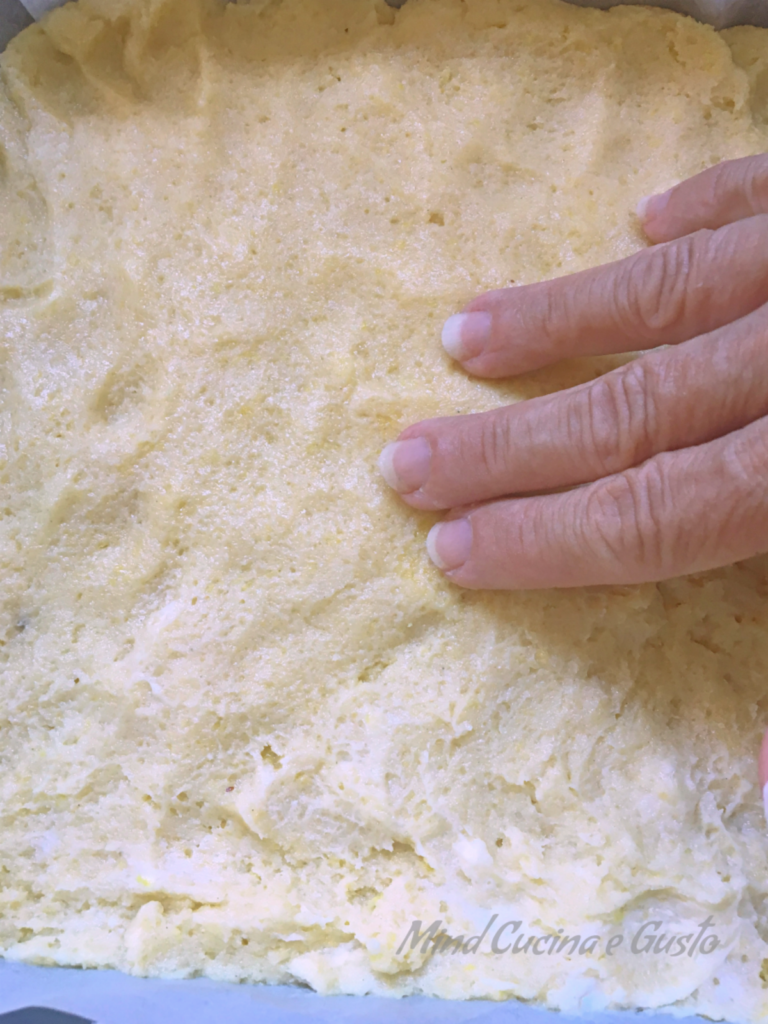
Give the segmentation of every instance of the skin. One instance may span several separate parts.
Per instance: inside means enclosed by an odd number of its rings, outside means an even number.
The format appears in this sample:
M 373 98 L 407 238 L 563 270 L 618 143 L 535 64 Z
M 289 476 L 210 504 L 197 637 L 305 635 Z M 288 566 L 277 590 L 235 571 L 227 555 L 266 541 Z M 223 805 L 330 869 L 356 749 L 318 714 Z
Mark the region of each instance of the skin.
M 429 419 L 407 427 L 379 462 L 387 482 L 414 508 L 446 511 L 446 518 L 429 533 L 429 556 L 454 584 L 472 589 L 519 589 L 650 582 L 718 567 L 768 551 L 768 154 L 721 163 L 640 204 L 637 211 L 651 247 L 627 259 L 549 282 L 488 292 L 475 298 L 462 312 L 480 316 L 450 318 L 442 335 L 446 348 L 473 377 L 508 377 L 570 357 L 643 350 L 645 355 L 586 384 L 482 414 Z M 768 738 L 758 761 L 761 787 L 768 783 Z

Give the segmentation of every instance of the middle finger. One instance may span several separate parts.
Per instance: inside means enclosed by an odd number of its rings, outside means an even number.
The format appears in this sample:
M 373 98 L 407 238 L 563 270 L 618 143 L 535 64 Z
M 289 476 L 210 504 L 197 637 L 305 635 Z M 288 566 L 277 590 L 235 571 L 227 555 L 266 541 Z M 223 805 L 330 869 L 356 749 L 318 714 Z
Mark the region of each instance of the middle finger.
M 672 348 L 649 353 L 586 384 L 484 413 L 426 420 L 406 428 L 395 443 L 386 447 L 379 462 L 386 480 L 412 507 L 428 510 L 445 509 L 498 497 L 584 483 L 630 468 L 661 452 L 697 445 L 740 428 L 768 412 L 768 305 L 731 325 Z

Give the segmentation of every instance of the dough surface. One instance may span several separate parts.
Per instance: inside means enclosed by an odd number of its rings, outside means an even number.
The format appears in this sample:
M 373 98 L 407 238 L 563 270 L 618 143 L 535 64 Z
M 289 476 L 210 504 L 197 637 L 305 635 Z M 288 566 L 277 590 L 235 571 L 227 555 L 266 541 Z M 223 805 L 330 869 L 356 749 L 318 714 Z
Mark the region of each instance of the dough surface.
M 386 488 L 374 465 L 380 449 L 409 423 L 428 416 L 482 410 L 586 381 L 619 360 L 579 360 L 503 383 L 472 380 L 441 353 L 440 324 L 478 291 L 570 272 L 624 256 L 644 245 L 632 211 L 638 198 L 723 159 L 767 149 L 768 37 L 763 29 L 715 30 L 652 8 L 583 9 L 548 0 L 411 0 L 398 12 L 368 0 L 279 0 L 222 6 L 202 0 L 79 0 L 23 33 L 0 59 L 0 947 L 6 957 L 51 964 L 115 967 L 135 973 L 310 984 L 319 991 L 528 999 L 565 1010 L 668 1006 L 738 1022 L 768 1015 L 768 837 L 756 779 L 756 753 L 768 713 L 768 558 L 657 585 L 517 594 L 463 592 L 444 581 L 425 558 L 424 539 L 435 518 L 410 511 Z M 643 923 L 662 921 L 658 934 L 692 933 L 711 914 L 719 946 L 710 954 L 632 953 L 629 944 Z M 491 936 L 502 922 L 520 921 L 516 935 L 597 935 L 594 951 L 491 953 Z M 399 949 L 414 919 L 471 937 L 496 915 L 496 923 L 476 954 Z

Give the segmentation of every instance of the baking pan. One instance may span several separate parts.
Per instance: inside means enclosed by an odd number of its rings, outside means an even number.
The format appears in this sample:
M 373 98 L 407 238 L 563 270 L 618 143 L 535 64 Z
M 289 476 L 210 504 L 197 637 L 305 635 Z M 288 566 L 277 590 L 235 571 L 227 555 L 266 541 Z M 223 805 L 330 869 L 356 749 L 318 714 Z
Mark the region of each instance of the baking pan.
M 384 1024 L 395 1020 L 400 1024 L 577 1024 L 587 1019 L 593 1024 L 629 1024 L 645 1017 L 657 1024 L 671 1024 L 680 1018 L 656 1013 L 588 1013 L 578 1017 L 552 1012 L 514 1001 L 496 1003 L 485 999 L 454 1003 L 421 996 L 394 1000 L 381 997 L 322 996 L 301 987 L 222 984 L 205 979 L 163 980 L 131 977 L 117 972 L 29 966 L 0 959 L 0 1024 L 77 1024 L 82 1021 L 96 1021 L 100 1024 L 241 1024 L 257 1021 L 264 1024 Z M 742 24 L 768 26 L 768 0 L 657 0 L 652 4 L 690 15 L 719 28 Z M 0 51 L 20 31 L 51 8 L 60 6 L 63 0 L 0 0 Z M 606 8 L 638 0 L 567 0 L 578 5 Z M 685 1017 L 694 1024 L 705 1024 L 702 1017 Z M 389 0 L 397 8 L 406 0 Z

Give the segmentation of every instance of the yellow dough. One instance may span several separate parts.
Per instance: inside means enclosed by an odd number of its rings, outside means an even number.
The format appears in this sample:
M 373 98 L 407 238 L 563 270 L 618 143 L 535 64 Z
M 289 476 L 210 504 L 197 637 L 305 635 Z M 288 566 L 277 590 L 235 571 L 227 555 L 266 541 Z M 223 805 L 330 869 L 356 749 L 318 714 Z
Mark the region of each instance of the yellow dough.
M 650 8 L 584 9 L 548 0 L 410 0 L 399 12 L 368 0 L 288 0 L 224 6 L 199 0 L 80 0 L 21 34 L 0 61 L 0 948 L 12 960 L 116 968 L 142 974 L 307 983 L 320 991 L 527 999 L 567 1010 L 662 1006 L 750 1022 L 768 1014 L 768 835 L 757 785 L 756 754 L 768 714 L 768 558 L 657 585 L 514 594 L 465 592 L 447 583 L 425 557 L 424 538 L 435 517 L 410 511 L 377 474 L 378 451 L 405 426 L 427 416 L 477 411 L 573 385 L 617 365 L 618 359 L 572 361 L 510 382 L 473 380 L 441 352 L 440 324 L 480 290 L 572 272 L 629 254 L 644 244 L 633 211 L 638 199 L 720 160 L 768 149 L 768 34 L 748 27 L 719 34 L 684 17 Z M 637 934 L 692 934 L 709 915 L 718 947 L 707 954 L 632 953 Z M 510 920 L 505 936 L 598 936 L 593 950 L 492 953 L 491 935 Z M 468 938 L 498 915 L 477 952 L 402 946 L 415 919 Z

